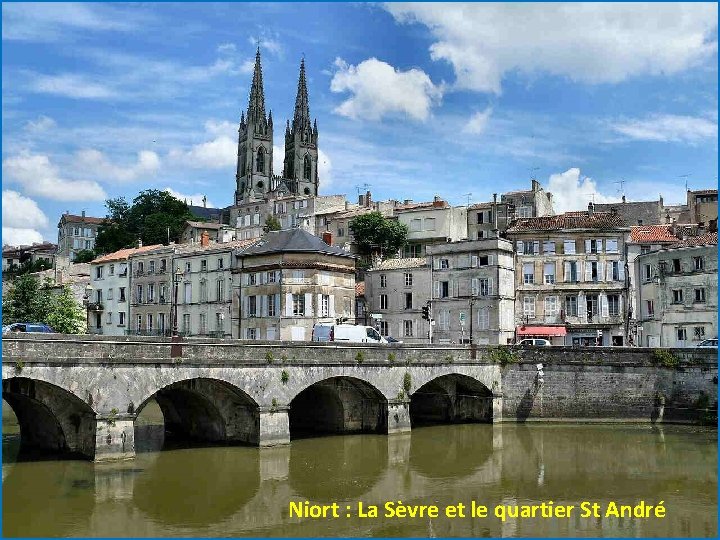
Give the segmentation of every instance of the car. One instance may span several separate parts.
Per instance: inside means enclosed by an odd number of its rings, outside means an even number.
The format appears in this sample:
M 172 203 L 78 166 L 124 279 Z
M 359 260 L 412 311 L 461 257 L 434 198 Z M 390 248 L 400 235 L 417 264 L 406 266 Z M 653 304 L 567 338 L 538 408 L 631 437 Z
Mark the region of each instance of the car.
M 16 332 L 31 333 L 56 333 L 49 325 L 42 323 L 36 323 L 18 322 L 3 326 L 2 330 L 3 334 Z
M 343 324 L 336 324 L 318 323 L 313 327 L 312 336 L 312 341 L 321 342 L 340 342 L 363 343 L 387 343 L 386 339 L 379 334 L 376 329 L 370 326 Z
M 718 348 L 718 338 L 713 338 L 715 339 L 707 339 L 702 341 L 695 347 L 699 348 Z
M 521 347 L 534 346 L 551 346 L 551 342 L 545 339 L 531 338 L 526 338 L 518 342 L 517 345 Z

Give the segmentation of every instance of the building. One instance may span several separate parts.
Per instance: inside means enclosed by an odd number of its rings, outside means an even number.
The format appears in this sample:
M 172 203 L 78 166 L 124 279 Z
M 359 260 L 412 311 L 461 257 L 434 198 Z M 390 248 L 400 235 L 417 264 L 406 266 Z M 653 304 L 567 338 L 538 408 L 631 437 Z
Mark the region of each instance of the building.
M 635 273 L 640 277 L 637 285 L 638 325 L 639 342 L 645 347 L 680 347 L 693 346 L 705 339 L 718 337 L 717 317 L 718 311 L 717 297 L 718 291 L 717 232 L 709 233 L 701 232 L 695 236 L 687 235 L 681 230 L 681 240 L 655 251 L 649 251 L 638 256 L 635 260 Z
M 680 221 L 680 223 L 691 223 L 700 224 L 712 229 L 717 230 L 718 211 L 718 191 L 715 189 L 707 189 L 709 190 L 687 191 L 687 197 L 688 217 L 687 221 Z
M 207 233 L 210 242 L 227 242 L 233 240 L 235 235 L 235 229 L 220 223 L 210 222 L 186 221 L 186 226 L 181 236 L 181 243 L 186 244 L 200 243 L 203 232 Z
M 90 264 L 90 284 L 92 291 L 87 299 L 88 319 L 88 327 L 89 333 L 108 335 L 124 335 L 128 333 L 130 316 L 130 273 L 128 269 L 128 260 L 132 255 L 136 255 L 163 247 L 159 245 L 152 245 L 138 248 L 123 249 L 94 259 Z
M 93 250 L 95 247 L 95 240 L 99 227 L 103 222 L 105 218 L 87 216 L 83 210 L 80 216 L 66 213 L 61 216 L 58 226 L 57 260 L 59 265 L 64 266 L 74 261 L 78 251 L 87 250 Z
M 628 202 L 623 194 L 621 202 L 611 203 L 595 203 L 594 206 L 596 212 L 616 212 L 628 225 L 635 226 L 646 226 L 657 225 L 665 223 L 665 209 L 664 202 L 662 197 L 655 201 L 642 201 Z
M 57 245 L 49 242 L 43 242 L 41 243 L 33 243 L 32 245 L 10 246 L 3 246 L 2 255 L 2 272 L 18 270 L 22 265 L 31 265 L 42 266 L 46 269 L 52 268 L 54 264 L 57 249 Z
M 384 336 L 391 336 L 406 343 L 428 343 L 429 322 L 422 319 L 422 309 L 432 297 L 432 286 L 430 264 L 427 258 L 393 258 L 378 262 L 365 273 L 365 304 L 370 323 Z
M 142 250 L 130 254 L 128 258 L 128 267 L 130 271 L 129 292 L 129 302 L 128 331 L 137 335 L 169 335 L 172 328 L 171 315 L 173 284 L 172 260 L 174 253 L 175 245 L 168 246 L 152 246 L 152 249 Z
M 433 343 L 511 344 L 514 337 L 515 275 L 513 248 L 512 242 L 496 238 L 432 245 L 427 248 L 432 275 L 432 316 L 435 320 Z
M 408 227 L 407 243 L 402 254 L 404 258 L 420 258 L 426 255 L 427 246 L 440 243 L 454 242 L 467 239 L 467 206 L 453 207 L 436 195 L 432 202 L 415 203 L 407 201 L 394 207 L 393 212 L 398 221 Z
M 627 310 L 629 297 L 625 243 L 630 230 L 618 212 L 596 212 L 591 202 L 587 211 L 567 213 L 555 216 L 519 219 L 508 229 L 507 235 L 516 245 L 515 280 L 516 299 L 515 306 L 516 338 L 530 337 L 549 338 L 553 343 L 579 346 L 600 344 L 605 345 L 624 345 L 628 343 Z
M 310 341 L 314 323 L 354 319 L 355 287 L 355 257 L 348 252 L 328 244 L 300 228 L 267 233 L 261 240 L 246 248 L 236 250 L 233 272 L 233 305 L 232 309 L 233 329 L 237 328 L 239 337 L 246 339 Z

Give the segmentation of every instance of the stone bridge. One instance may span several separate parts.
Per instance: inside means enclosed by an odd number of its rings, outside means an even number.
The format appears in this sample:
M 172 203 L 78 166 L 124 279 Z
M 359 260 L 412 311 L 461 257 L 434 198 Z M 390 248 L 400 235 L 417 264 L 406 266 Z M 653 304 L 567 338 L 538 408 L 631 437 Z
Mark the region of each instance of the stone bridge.
M 691 420 L 698 407 L 717 400 L 717 351 L 692 349 L 673 350 L 678 366 L 658 367 L 651 350 L 623 348 L 576 349 L 561 347 L 520 350 L 459 346 L 370 346 L 363 344 L 305 343 L 190 339 L 176 345 L 163 338 L 83 336 L 28 334 L 3 338 L 3 398 L 13 409 L 19 421 L 23 447 L 71 453 L 99 461 L 132 458 L 135 454 L 135 420 L 149 401 L 155 399 L 163 413 L 166 433 L 182 439 L 210 443 L 268 446 L 287 444 L 293 438 L 316 433 L 401 433 L 421 424 L 542 420 L 633 421 Z M 543 363 L 544 377 L 539 377 L 537 363 Z

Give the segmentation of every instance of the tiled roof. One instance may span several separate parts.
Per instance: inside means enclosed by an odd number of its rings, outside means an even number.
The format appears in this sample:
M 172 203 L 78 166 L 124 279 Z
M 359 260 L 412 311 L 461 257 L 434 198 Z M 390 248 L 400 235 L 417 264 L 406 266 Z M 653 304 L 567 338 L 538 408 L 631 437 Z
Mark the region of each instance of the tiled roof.
M 236 240 L 225 242 L 211 242 L 204 246 L 200 243 L 188 244 L 179 244 L 175 246 L 175 255 L 182 255 L 191 254 L 196 252 L 200 252 L 211 249 L 225 249 L 229 250 L 247 247 L 258 241 L 258 238 L 250 239 Z
M 491 207 L 495 204 L 492 202 L 486 202 L 482 203 L 475 203 L 469 206 L 468 208 L 469 210 L 482 209 L 493 208 Z M 498 204 L 502 204 L 500 203 L 498 202 Z
M 388 270 L 412 268 L 419 268 L 427 265 L 427 258 L 394 258 L 392 259 L 387 259 L 381 262 L 372 268 L 372 270 Z
M 393 209 L 397 212 L 431 209 L 436 208 L 447 208 L 450 206 L 447 202 L 443 200 L 433 201 L 417 203 L 399 204 Z
M 365 283 L 364 281 L 362 282 L 357 282 L 355 286 L 355 293 L 356 297 L 363 296 L 364 296 L 365 292 Z
M 220 229 L 223 225 L 219 223 L 209 222 L 205 222 L 191 221 L 187 220 L 186 224 L 195 228 L 214 229 Z
M 266 233 L 261 239 L 255 240 L 253 244 L 242 252 L 242 256 L 287 252 L 297 252 L 318 253 L 343 257 L 354 258 L 351 253 L 335 246 L 331 246 L 327 244 L 320 238 L 315 236 L 300 228 L 286 230 L 274 231 Z
M 96 258 L 90 263 L 102 263 L 125 259 L 134 254 L 152 250 L 163 246 L 160 244 L 144 246 L 138 248 L 130 248 L 122 249 Z
M 672 233 L 672 225 L 645 225 L 643 226 L 635 226 L 631 227 L 630 241 L 634 243 L 659 243 L 676 242 L 680 239 Z
M 567 212 L 560 215 L 518 219 L 513 226 L 508 229 L 507 233 L 513 233 L 529 231 L 544 230 L 577 229 L 588 229 L 607 230 L 624 227 L 625 223 L 619 214 L 612 212 L 596 212 L 581 211 L 577 212 Z
M 714 189 L 708 189 L 704 190 L 692 191 L 691 193 L 695 195 L 705 195 L 718 194 L 718 190 Z
M 67 222 L 79 222 L 93 224 L 102 224 L 106 218 L 100 218 L 88 216 L 81 216 L 69 214 L 63 214 L 61 217 L 61 222 L 63 219 Z
M 676 243 L 669 246 L 670 248 L 691 247 L 710 245 L 718 245 L 718 232 L 708 233 L 701 235 L 688 237 Z

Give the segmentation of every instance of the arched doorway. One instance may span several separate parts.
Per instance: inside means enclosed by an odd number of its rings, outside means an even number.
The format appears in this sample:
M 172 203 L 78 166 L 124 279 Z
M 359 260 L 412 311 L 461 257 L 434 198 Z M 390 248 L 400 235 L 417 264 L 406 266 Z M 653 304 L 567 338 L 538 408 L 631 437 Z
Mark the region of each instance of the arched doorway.
M 410 414 L 412 427 L 427 425 L 486 422 L 492 422 L 492 414 L 493 410 L 492 393 L 485 385 L 474 378 L 459 374 L 450 374 L 435 378 L 419 388 L 411 395 Z

